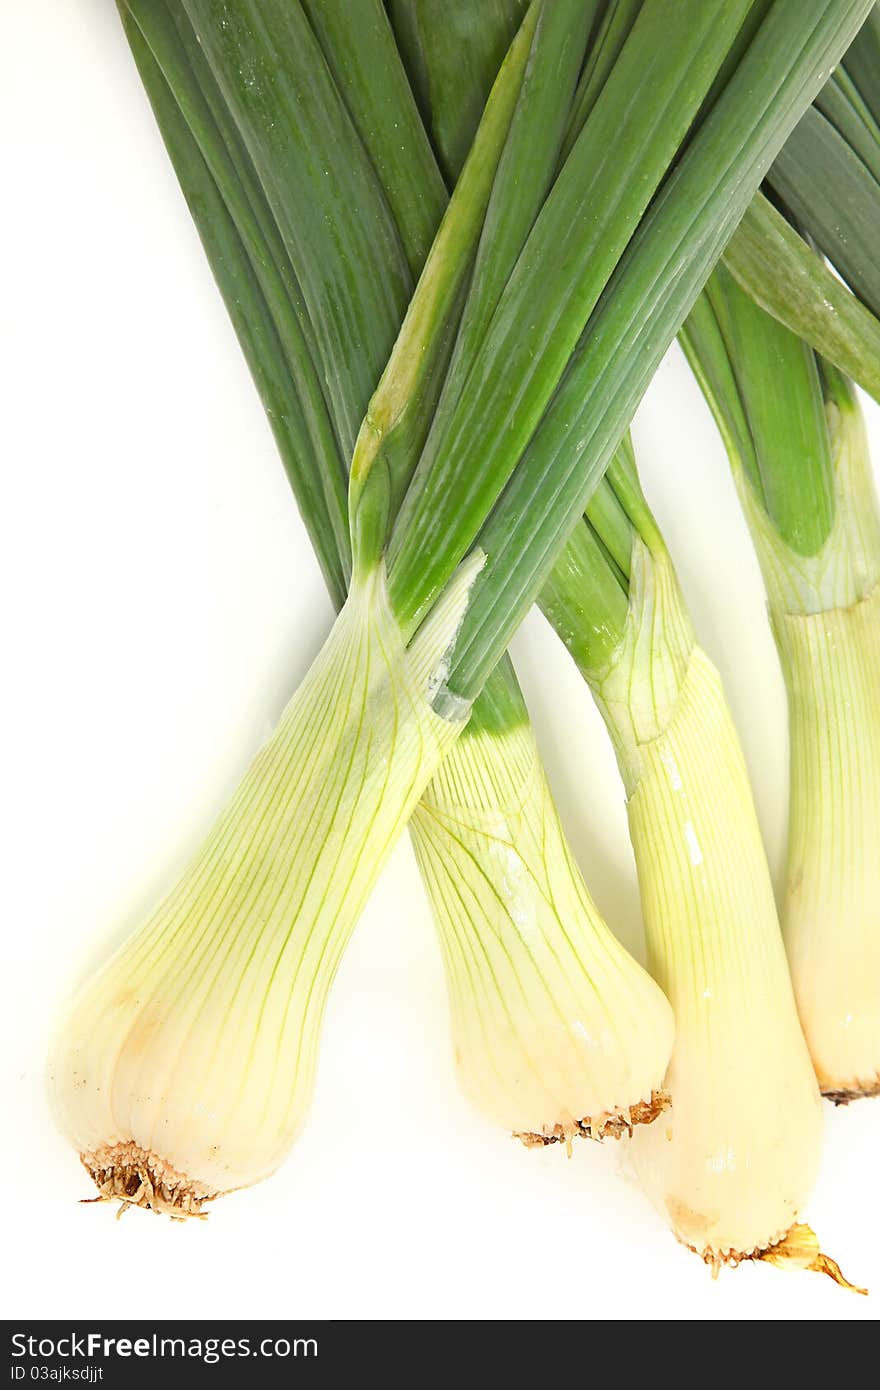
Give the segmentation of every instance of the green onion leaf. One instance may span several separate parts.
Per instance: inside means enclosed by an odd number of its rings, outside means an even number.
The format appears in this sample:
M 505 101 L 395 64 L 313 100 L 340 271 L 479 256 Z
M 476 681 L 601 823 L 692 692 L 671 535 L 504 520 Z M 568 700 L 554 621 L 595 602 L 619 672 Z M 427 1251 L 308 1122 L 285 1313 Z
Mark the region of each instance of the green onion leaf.
M 741 63 L 652 206 L 618 266 L 549 409 L 478 541 L 488 559 L 475 584 L 450 666 L 448 686 L 461 699 L 477 689 L 549 575 L 558 549 L 582 513 L 667 346 L 683 321 L 782 143 L 868 11 L 866 0 L 830 4 L 825 0 L 807 0 L 796 8 L 777 2 L 762 24 Z
M 880 316 L 880 263 L 877 256 L 878 229 L 880 225 L 880 182 L 830 121 L 818 109 L 810 107 L 787 140 L 767 176 L 777 195 L 875 316 Z
M 758 193 L 724 252 L 724 265 L 757 303 L 880 401 L 880 322 L 839 280 L 766 198 Z

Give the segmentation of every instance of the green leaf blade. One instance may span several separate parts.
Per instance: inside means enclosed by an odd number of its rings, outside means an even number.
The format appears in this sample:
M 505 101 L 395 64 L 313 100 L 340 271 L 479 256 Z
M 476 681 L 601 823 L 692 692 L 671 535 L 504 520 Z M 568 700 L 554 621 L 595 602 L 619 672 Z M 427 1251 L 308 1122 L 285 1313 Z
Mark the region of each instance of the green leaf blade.
M 398 517 L 388 551 L 389 588 L 394 609 L 408 632 L 420 621 L 445 578 L 477 537 L 483 521 L 540 421 L 587 320 L 676 151 L 749 7 L 747 0 L 710 14 L 700 0 L 684 0 L 671 15 L 666 4 L 647 0 L 619 60 L 541 212 L 506 287 L 453 416 L 441 439 L 431 438 Z
M 343 454 L 350 457 L 363 413 L 394 339 L 411 290 L 411 279 L 397 230 L 378 182 L 298 0 L 183 0 L 184 6 L 253 161 L 300 284 L 320 347 L 324 380 Z M 339 150 L 351 151 L 352 158 L 336 159 Z
M 880 316 L 880 262 L 877 251 L 880 222 L 880 184 L 832 124 L 814 107 L 806 112 L 780 152 L 767 176 L 770 184 L 801 225 L 809 232 L 829 260 L 875 316 Z
M 487 561 L 475 583 L 450 666 L 449 689 L 462 699 L 477 689 L 551 572 L 556 551 L 577 524 L 648 383 L 783 142 L 854 35 L 869 7 L 868 0 L 829 4 L 821 0 L 806 0 L 796 8 L 777 3 L 639 229 L 606 291 L 549 412 L 479 536 Z
M 874 398 L 880 401 L 880 322 L 839 280 L 766 198 L 759 194 L 753 201 L 724 252 L 724 263 L 734 277 L 760 306 L 863 387 Z

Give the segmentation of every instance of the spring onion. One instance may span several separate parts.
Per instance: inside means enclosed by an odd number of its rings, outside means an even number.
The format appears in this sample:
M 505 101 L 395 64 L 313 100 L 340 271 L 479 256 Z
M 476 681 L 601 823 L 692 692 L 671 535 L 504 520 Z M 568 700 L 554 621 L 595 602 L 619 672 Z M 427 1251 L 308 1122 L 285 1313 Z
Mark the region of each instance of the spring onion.
M 721 428 L 764 578 L 771 621 L 788 693 L 791 754 L 788 863 L 782 918 L 798 1008 L 822 1091 L 839 1102 L 880 1091 L 880 720 L 880 517 L 859 407 L 847 380 L 755 305 L 727 272 L 718 270 L 689 321 L 684 339 L 703 389 Z

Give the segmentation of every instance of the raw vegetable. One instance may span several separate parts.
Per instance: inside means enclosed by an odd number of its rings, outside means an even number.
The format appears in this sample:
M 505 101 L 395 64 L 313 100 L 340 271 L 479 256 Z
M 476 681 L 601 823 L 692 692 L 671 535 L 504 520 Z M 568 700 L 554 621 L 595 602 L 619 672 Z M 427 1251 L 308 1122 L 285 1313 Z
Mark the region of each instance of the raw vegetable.
M 823 1092 L 841 1102 L 880 1090 L 880 586 L 880 518 L 859 405 L 847 380 L 753 303 L 727 272 L 719 268 L 689 321 L 683 337 L 696 372 L 721 429 L 764 577 L 772 625 L 788 693 L 791 753 L 788 865 L 782 919 L 799 1012 Z
M 711 14 L 693 0 L 675 9 L 648 0 L 533 228 L 449 416 L 436 418 L 418 466 L 392 475 L 387 460 L 353 471 L 352 531 L 354 581 L 324 654 L 183 883 L 83 992 L 55 1050 L 54 1085 L 66 1127 L 107 1192 L 181 1212 L 197 1210 L 205 1197 L 263 1176 L 275 1166 L 298 1128 L 307 1085 L 292 1104 L 289 1057 L 279 1058 L 279 1019 L 309 1049 L 329 982 L 364 897 L 448 742 L 452 742 L 586 502 L 648 379 L 772 157 L 866 11 L 862 2 L 775 4 L 680 159 L 671 167 L 750 7 L 744 0 Z M 335 214 L 329 225 L 315 219 L 306 195 L 309 173 L 356 134 L 298 4 L 279 0 L 189 1 L 164 7 L 174 22 L 186 15 L 246 152 L 246 187 L 255 173 L 296 276 L 286 293 L 315 326 L 311 366 L 326 383 L 339 447 L 348 453 L 358 429 L 351 403 L 366 374 L 355 346 L 368 323 L 392 341 L 408 285 L 407 266 L 388 272 L 397 234 L 388 208 L 359 173 L 331 186 Z M 480 131 L 489 139 L 499 108 L 519 88 L 534 9 L 511 49 Z M 354 247 L 359 269 L 375 254 L 378 273 L 353 287 L 358 306 L 324 296 L 324 288 Z M 230 881 L 221 850 L 245 801 L 266 813 L 242 829 L 241 854 Z M 402 331 L 412 332 L 436 288 L 430 258 Z M 324 731 L 318 759 L 296 757 L 301 729 Z M 472 459 L 477 416 L 489 432 L 491 451 Z M 349 703 L 325 674 L 337 661 L 348 674 Z M 233 1003 L 248 1013 L 249 1047 L 239 1045 Z M 521 490 L 536 495 L 540 497 L 526 525 Z M 585 205 L 605 181 L 614 197 Z M 396 517 L 392 481 L 406 487 Z M 447 220 L 462 212 L 454 197 Z

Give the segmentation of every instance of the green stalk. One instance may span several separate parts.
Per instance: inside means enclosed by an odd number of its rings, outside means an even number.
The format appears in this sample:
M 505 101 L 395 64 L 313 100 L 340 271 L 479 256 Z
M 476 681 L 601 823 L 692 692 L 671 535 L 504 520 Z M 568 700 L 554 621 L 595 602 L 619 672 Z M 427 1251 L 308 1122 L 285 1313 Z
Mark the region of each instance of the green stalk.
M 728 272 L 720 266 L 706 288 L 725 343 L 743 406 L 753 450 L 744 456 L 744 465 L 755 493 L 781 539 L 798 555 L 814 555 L 821 549 L 831 531 L 836 510 L 830 444 L 826 430 L 824 397 L 817 362 L 809 346 L 783 328 L 768 334 L 766 314 L 742 292 L 735 289 Z M 773 448 L 779 436 L 788 441 L 784 454 Z
M 765 197 L 758 193 L 724 251 L 724 263 L 761 306 L 880 400 L 880 321 L 848 290 Z M 599 30 L 589 47 L 562 152 L 563 159 L 570 150 L 633 23 L 641 1 L 621 0 L 606 7 Z M 845 83 L 845 101 L 863 129 L 876 133 L 877 123 L 842 64 L 815 99 L 825 111 L 832 88 Z M 869 84 L 872 53 L 880 54 L 880 20 L 875 9 L 844 56 L 847 65 L 863 54 L 858 78 Z M 740 36 L 739 43 L 751 38 L 766 9 L 755 5 Z M 404 57 L 411 51 L 403 45 Z M 418 80 L 410 69 L 410 80 Z
M 466 304 L 432 428 L 438 433 L 459 400 L 469 372 L 486 337 L 489 325 L 524 245 L 552 185 L 587 40 L 592 7 L 579 0 L 558 0 L 540 9 L 528 63 L 485 214 Z
M 411 290 L 411 278 L 395 222 L 299 0 L 182 0 L 186 11 L 260 178 L 299 283 L 317 336 L 323 370 L 343 457 L 350 457 L 363 412 L 354 402 L 367 402 L 376 381 L 361 345 L 381 340 L 384 360 L 390 351 Z M 315 179 L 326 179 L 326 196 L 317 203 L 312 192 Z M 338 162 L 337 151 L 345 149 L 350 157 Z M 339 284 L 345 285 L 345 296 L 331 292 Z
M 413 280 L 420 274 L 446 203 L 446 189 L 423 125 L 381 0 L 357 0 L 356 4 L 339 4 L 339 0 L 302 0 L 304 8 L 341 95 L 373 165 L 397 228 Z
M 540 29 L 541 9 L 534 4 L 526 15 L 493 87 L 478 133 L 434 241 L 381 379 L 369 402 L 352 458 L 349 504 L 357 564 L 363 572 L 374 567 L 385 550 L 389 529 L 395 520 L 432 421 L 462 309 L 463 300 L 493 187 Z
M 671 1015 L 663 996 L 614 939 L 596 911 L 564 839 L 509 659 L 503 659 L 492 674 L 464 733 L 428 787 L 410 827 L 449 962 L 457 960 L 449 975 L 458 1064 L 464 1088 L 483 1112 L 530 1142 L 547 1143 L 581 1134 L 599 1138 L 652 1119 L 665 1102 L 659 1086 L 671 1046 Z M 458 265 L 468 269 L 481 225 L 473 203 L 484 206 L 517 95 L 518 75 L 527 59 L 531 90 L 542 88 L 542 74 L 559 59 L 557 26 L 524 27 L 489 103 L 473 155 L 458 184 L 445 227 L 431 256 L 438 273 L 425 275 L 415 323 L 436 322 L 441 304 L 455 322 L 456 294 L 437 294 Z M 387 375 L 405 420 L 426 413 L 421 385 L 427 356 L 416 349 L 393 354 Z M 245 277 L 230 260 L 231 240 L 211 224 L 201 232 L 220 287 L 239 320 L 247 321 L 254 307 L 239 297 Z M 193 162 L 185 128 L 166 127 L 169 151 L 178 169 L 188 171 Z M 362 435 L 368 446 L 376 436 L 370 425 L 387 404 L 380 385 Z M 356 123 L 362 118 L 356 81 L 348 88 L 349 109 Z M 353 467 L 369 476 L 369 457 L 357 448 Z M 354 578 L 357 590 L 369 581 L 369 565 Z M 298 1076 L 303 1108 L 309 1082 Z M 514 991 L 499 983 L 513 971 Z M 155 84 L 157 73 L 144 69 L 144 77 Z M 496 1026 L 483 1027 L 488 1009 Z
M 641 493 L 631 453 L 621 450 L 605 481 L 630 523 L 631 553 L 626 579 L 599 539 L 589 515 L 575 528 L 541 595 L 540 604 L 596 697 L 617 756 L 626 796 L 652 973 L 674 1002 L 676 1038 L 667 1079 L 672 1107 L 652 1138 L 634 1135 L 631 1153 L 645 1188 L 680 1240 L 714 1266 L 764 1254 L 786 1237 L 797 1220 L 816 1176 L 821 1137 L 819 1096 L 798 1022 L 766 862 L 744 761 L 717 673 L 697 643 L 663 540 Z
M 799 224 L 808 232 L 857 295 L 875 316 L 880 316 L 880 269 L 876 254 L 877 229 L 880 224 L 880 181 L 838 130 L 817 108 L 813 107 L 806 112 L 786 142 L 768 174 L 769 183 Z
M 814 105 L 826 118 L 866 167 L 875 181 L 880 180 L 880 128 L 842 64 L 818 94 Z
M 876 3 L 843 57 L 843 67 L 859 93 L 861 99 L 872 114 L 875 122 L 880 122 L 880 12 Z
M 618 753 L 626 786 L 653 968 L 675 1000 L 680 1032 L 669 1077 L 674 1109 L 663 1134 L 639 1135 L 635 1154 L 646 1185 L 682 1240 L 713 1264 L 772 1253 L 774 1260 L 835 1272 L 806 1228 L 794 1224 L 815 1178 L 821 1130 L 816 1088 L 799 1027 L 778 929 L 772 889 L 742 756 L 716 675 L 694 641 L 661 539 L 642 498 L 631 457 L 621 456 L 595 495 L 584 522 L 576 527 L 541 594 L 541 604 L 593 686 Z M 788 422 L 804 453 L 798 472 L 811 504 L 802 512 L 789 506 L 790 475 L 761 476 L 758 454 L 752 454 L 755 478 L 785 533 L 804 551 L 821 544 L 833 519 L 829 451 L 806 447 L 823 408 L 818 376 L 801 343 L 793 341 L 769 347 L 747 373 L 752 396 L 751 427 L 760 439 L 772 429 L 774 401 L 765 388 L 799 373 L 804 387 Z M 620 513 L 629 518 L 633 563 L 624 565 Z M 754 323 L 737 326 L 754 353 L 764 345 Z M 718 1151 L 734 1156 L 722 1169 L 712 1162 Z M 749 423 L 733 417 L 729 428 L 748 432 Z M 748 1012 L 750 1035 L 744 1040 L 740 1021 Z M 811 1258 L 800 1259 L 806 1231 Z
M 229 129 L 218 125 L 188 59 L 188 55 L 163 3 L 126 0 L 120 4 L 122 23 L 164 139 L 211 264 L 228 265 L 230 274 L 221 281 L 222 291 L 266 411 L 314 549 L 336 607 L 346 598 L 351 566 L 343 466 L 303 325 L 304 311 L 288 291 L 296 283 L 270 230 L 271 214 L 259 203 L 260 189 L 247 181 L 247 162 L 224 144 Z M 211 79 L 202 69 L 202 83 Z
M 594 40 L 590 45 L 588 55 L 581 74 L 562 151 L 563 160 L 568 156 L 615 64 L 635 22 L 643 0 L 611 0 L 600 17 L 599 26 Z
M 527 0 L 438 0 L 389 0 L 389 13 L 427 128 L 431 130 L 442 168 L 451 186 L 464 162 L 495 78 L 528 6 Z

